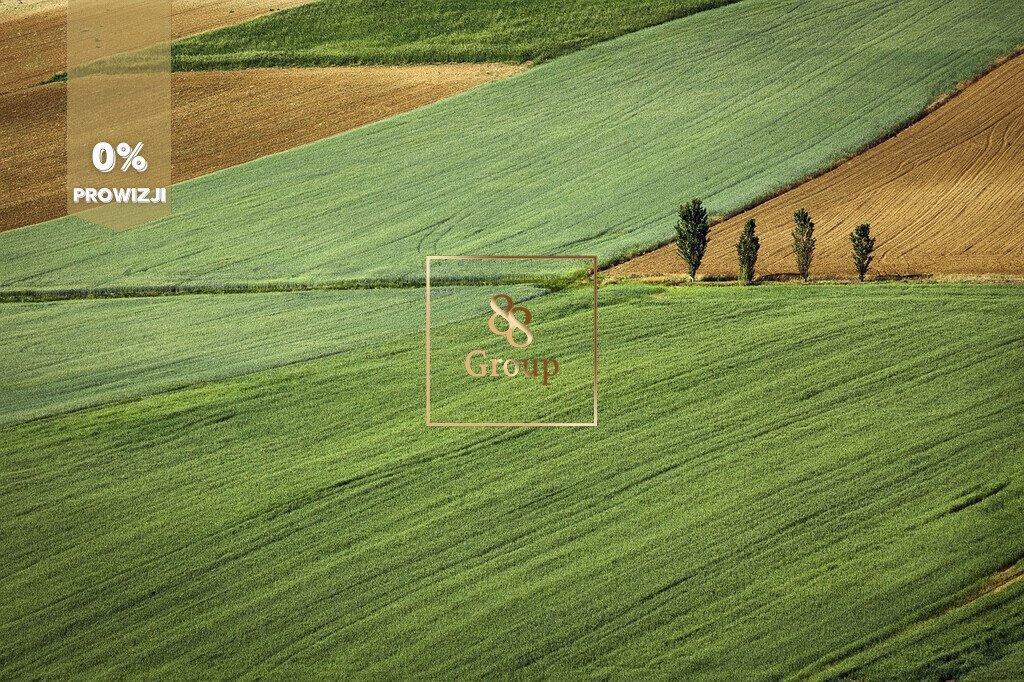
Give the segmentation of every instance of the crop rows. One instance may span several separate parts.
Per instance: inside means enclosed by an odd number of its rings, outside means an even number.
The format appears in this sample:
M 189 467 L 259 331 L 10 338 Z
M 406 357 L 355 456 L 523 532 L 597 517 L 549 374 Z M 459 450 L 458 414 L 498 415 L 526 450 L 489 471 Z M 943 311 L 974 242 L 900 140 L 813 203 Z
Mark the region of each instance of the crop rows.
M 0 672 L 9 677 L 148 673 L 224 675 L 321 672 L 390 676 L 409 671 L 440 677 L 493 675 L 503 671 L 555 674 L 777 677 L 802 671 L 829 676 L 871 665 L 889 675 L 984 670 L 1020 649 L 1021 581 L 962 606 L 988 579 L 1023 557 L 1019 380 L 1024 341 L 1017 321 L 1022 289 L 1010 286 L 873 285 L 862 287 L 665 288 L 617 285 L 601 289 L 601 426 L 596 429 L 424 429 L 421 330 L 400 331 L 342 354 L 0 428 L 1 534 L 9 539 L 0 584 Z M 575 334 L 588 324 L 590 291 L 581 288 L 541 297 L 530 303 L 542 338 Z M 473 345 L 487 321 L 477 315 L 454 325 L 450 340 Z M 949 647 L 934 649 L 926 634 L 952 638 Z M 227 318 L 207 322 L 213 329 L 238 325 Z M 488 391 L 470 387 L 467 404 Z

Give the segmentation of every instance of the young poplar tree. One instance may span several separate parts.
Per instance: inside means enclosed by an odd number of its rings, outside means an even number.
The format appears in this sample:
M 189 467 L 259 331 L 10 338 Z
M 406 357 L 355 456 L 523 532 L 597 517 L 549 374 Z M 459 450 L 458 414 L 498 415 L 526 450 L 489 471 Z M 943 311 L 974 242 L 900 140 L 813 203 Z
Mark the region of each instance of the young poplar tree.
M 870 235 L 870 224 L 861 224 L 849 236 L 852 246 L 854 263 L 857 270 L 860 282 L 864 281 L 870 265 L 873 260 L 873 253 L 875 249 L 875 240 Z
M 688 203 L 680 206 L 678 220 L 675 227 L 677 251 L 681 257 L 687 264 L 691 280 L 695 280 L 696 274 L 704 255 L 709 239 L 710 224 L 708 215 L 699 198 L 695 198 Z
M 755 235 L 756 221 L 752 218 L 747 221 L 736 245 L 739 263 L 739 270 L 738 279 L 740 284 L 748 284 L 754 280 L 756 263 L 759 249 L 759 238 Z
M 809 278 L 809 274 L 816 242 L 813 235 L 815 226 L 806 210 L 801 208 L 794 215 L 795 227 L 792 233 L 794 254 L 796 258 L 797 269 L 800 275 L 806 282 Z

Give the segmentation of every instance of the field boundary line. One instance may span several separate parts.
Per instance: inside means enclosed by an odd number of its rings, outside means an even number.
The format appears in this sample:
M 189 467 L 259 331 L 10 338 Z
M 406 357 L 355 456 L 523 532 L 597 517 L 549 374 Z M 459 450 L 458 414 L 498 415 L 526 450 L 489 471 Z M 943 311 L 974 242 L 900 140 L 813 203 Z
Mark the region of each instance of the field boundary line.
M 426 289 L 426 279 L 348 279 L 318 282 L 246 282 L 207 284 L 175 284 L 108 287 L 46 288 L 0 289 L 0 303 L 37 303 L 82 300 L 167 297 L 172 296 L 258 294 L 327 291 L 394 289 Z M 560 291 L 576 284 L 580 278 L 573 272 L 563 276 L 520 276 L 480 278 L 446 278 L 433 282 L 434 286 L 454 286 L 529 285 L 554 291 Z
M 17 289 L 0 289 L 0 304 L 65 302 L 69 301 L 221 295 L 260 294 L 397 289 L 426 289 L 425 281 L 411 280 L 339 280 L 324 282 L 288 282 L 236 283 L 201 285 L 156 285 L 148 286 Z M 904 277 L 893 276 L 869 280 L 862 283 L 854 279 L 847 280 L 830 278 L 814 279 L 806 283 L 797 279 L 759 281 L 753 286 L 876 286 L 898 284 L 923 285 L 1024 286 L 1024 277 L 1011 276 L 967 275 L 954 277 L 909 275 Z M 507 286 L 524 285 L 538 287 L 552 293 L 585 283 L 574 274 L 563 277 L 452 278 L 431 284 L 446 287 Z M 603 277 L 599 269 L 598 287 L 628 284 L 639 284 L 652 286 L 725 287 L 738 286 L 734 280 L 702 280 L 695 283 L 683 278 L 665 276 Z
M 758 207 L 833 171 L 894 138 L 948 104 L 982 79 L 1000 67 L 1016 59 L 1024 59 L 1024 44 L 1020 44 L 1015 49 L 997 58 L 980 71 L 969 78 L 958 82 L 951 91 L 941 94 L 938 98 L 918 112 L 853 152 L 836 159 L 820 170 L 764 194 L 737 208 L 726 213 L 713 216 L 711 224 L 712 228 Z M 674 242 L 674 238 L 659 243 L 641 251 L 635 251 L 607 260 L 600 270 L 607 271 L 628 262 L 662 249 Z

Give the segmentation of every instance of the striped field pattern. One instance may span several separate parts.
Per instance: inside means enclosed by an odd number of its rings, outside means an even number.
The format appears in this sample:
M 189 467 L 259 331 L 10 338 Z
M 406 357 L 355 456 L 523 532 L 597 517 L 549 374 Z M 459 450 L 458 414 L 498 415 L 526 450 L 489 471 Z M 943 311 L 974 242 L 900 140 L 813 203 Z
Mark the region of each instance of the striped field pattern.
M 700 194 L 714 213 L 738 208 L 853 151 L 920 112 L 929 103 L 1024 40 L 1024 4 L 1010 0 L 809 0 L 745 0 L 603 43 L 443 102 L 335 137 L 176 186 L 173 192 L 174 216 L 118 235 L 70 218 L 0 234 L 0 287 L 147 285 L 198 282 L 230 283 L 290 278 L 325 280 L 388 278 L 422 280 L 425 254 L 596 254 L 606 262 L 663 242 L 672 232 L 672 213 L 680 201 Z
M 1022 361 L 1024 341 L 1018 318 L 1024 290 L 1011 286 L 880 285 L 669 289 L 640 285 L 601 288 L 601 425 L 596 429 L 426 429 L 423 425 L 422 329 L 410 321 L 371 343 L 316 360 L 0 428 L 0 535 L 6 539 L 0 584 L 0 675 L 11 678 L 141 674 L 202 677 L 319 674 L 374 677 L 476 677 L 516 671 L 524 675 L 761 679 L 796 676 L 939 680 L 1011 670 L 1024 651 L 1024 539 Z M 543 296 L 531 302 L 539 335 L 567 334 L 589 321 L 588 289 Z M 477 342 L 484 321 L 457 322 L 467 344 Z

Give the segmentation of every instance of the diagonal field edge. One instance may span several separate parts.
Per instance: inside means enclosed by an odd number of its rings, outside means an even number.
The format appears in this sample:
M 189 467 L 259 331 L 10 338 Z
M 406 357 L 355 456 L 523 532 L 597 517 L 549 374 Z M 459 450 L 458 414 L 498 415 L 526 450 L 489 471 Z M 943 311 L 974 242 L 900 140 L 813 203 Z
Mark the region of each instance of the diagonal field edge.
M 746 0 L 604 43 L 415 112 L 174 187 L 175 216 L 116 236 L 68 218 L 0 235 L 4 264 L 0 286 L 7 288 L 141 286 L 290 279 L 398 278 L 416 275 L 424 256 L 436 253 L 596 253 L 603 264 L 650 248 L 670 235 L 672 210 L 683 199 L 700 194 L 714 213 L 725 213 L 826 166 L 923 110 L 943 92 L 980 71 L 1024 40 L 1024 6 L 1002 0 L 967 2 L 858 0 L 795 2 Z

